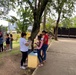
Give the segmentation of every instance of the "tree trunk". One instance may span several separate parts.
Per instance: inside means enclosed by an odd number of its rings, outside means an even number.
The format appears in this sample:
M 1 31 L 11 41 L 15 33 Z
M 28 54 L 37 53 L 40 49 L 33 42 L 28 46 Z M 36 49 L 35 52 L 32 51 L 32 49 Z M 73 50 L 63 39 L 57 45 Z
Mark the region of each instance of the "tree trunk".
M 39 5 L 38 3 L 39 7 L 36 7 L 36 1 L 35 4 L 35 8 L 33 8 L 33 7 L 29 1 L 28 0 L 30 7 L 31 7 L 33 11 L 34 21 L 33 28 L 31 34 L 31 40 L 33 41 L 32 44 L 32 49 L 33 51 L 33 46 L 34 40 L 40 29 L 40 25 L 41 19 L 42 14 L 48 2 L 48 0 L 41 0 L 43 1 L 39 1 Z
M 38 16 L 39 15 L 35 15 L 33 27 L 31 34 L 32 46 L 32 51 L 34 49 L 33 44 L 34 44 L 34 40 L 36 36 L 40 30 L 40 21 L 41 21 Z
M 58 32 L 58 26 L 60 19 L 60 15 L 59 13 L 58 18 L 56 23 L 55 32 L 55 40 L 58 40 L 58 36 L 57 38 Z
M 34 45 L 33 47 L 34 43 L 34 40 L 40 29 L 40 28 L 39 24 L 37 28 L 35 23 L 33 26 L 34 26 L 31 34 L 32 45 L 31 46 L 32 50 L 34 50 Z M 36 29 L 36 30 L 35 31 L 35 29 Z
M 31 49 L 33 52 L 34 48 L 34 40 L 32 40 Z
M 46 28 L 46 7 L 44 11 L 44 15 L 43 26 L 43 30 L 47 29 Z

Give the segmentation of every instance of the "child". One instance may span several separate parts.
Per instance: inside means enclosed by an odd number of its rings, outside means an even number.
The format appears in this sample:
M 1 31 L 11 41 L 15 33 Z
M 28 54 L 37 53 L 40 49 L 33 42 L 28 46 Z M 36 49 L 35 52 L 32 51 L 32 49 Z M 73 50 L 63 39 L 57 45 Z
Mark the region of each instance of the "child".
M 37 48 L 38 58 L 40 63 L 39 66 L 43 66 L 43 63 L 41 62 L 43 62 L 41 54 L 41 50 L 43 43 L 42 39 L 41 41 L 42 36 L 39 35 L 38 38 L 38 42 L 34 44 L 38 45 L 37 46 Z

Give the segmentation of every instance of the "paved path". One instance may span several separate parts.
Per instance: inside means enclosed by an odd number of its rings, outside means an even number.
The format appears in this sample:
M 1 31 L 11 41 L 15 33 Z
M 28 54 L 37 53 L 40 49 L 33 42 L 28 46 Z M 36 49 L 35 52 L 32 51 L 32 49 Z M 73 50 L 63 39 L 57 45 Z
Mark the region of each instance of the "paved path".
M 48 48 L 47 57 L 47 61 L 44 65 L 44 66 L 37 69 L 34 75 L 76 75 L 76 39 L 59 39 L 59 41 L 57 41 L 53 42 L 49 49 Z

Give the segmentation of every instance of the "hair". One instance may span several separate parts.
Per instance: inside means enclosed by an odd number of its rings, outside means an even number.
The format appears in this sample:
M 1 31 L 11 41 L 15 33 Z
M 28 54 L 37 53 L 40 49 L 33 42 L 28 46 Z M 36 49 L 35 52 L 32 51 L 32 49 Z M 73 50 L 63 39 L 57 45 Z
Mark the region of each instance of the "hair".
M 46 33 L 48 33 L 47 30 Z
M 22 37 L 26 36 L 26 33 L 22 32 L 21 34 L 21 38 Z
M 6 36 L 9 36 L 9 34 L 6 34 Z
M 38 35 L 42 37 L 44 35 L 40 34 Z
M 44 31 L 43 29 L 42 33 L 46 33 L 45 29 Z
M 31 37 L 28 37 L 28 40 L 31 40 Z
M 12 33 L 11 35 L 10 33 L 10 37 L 13 37 Z
M 38 40 L 41 40 L 42 36 L 39 35 L 38 38 Z

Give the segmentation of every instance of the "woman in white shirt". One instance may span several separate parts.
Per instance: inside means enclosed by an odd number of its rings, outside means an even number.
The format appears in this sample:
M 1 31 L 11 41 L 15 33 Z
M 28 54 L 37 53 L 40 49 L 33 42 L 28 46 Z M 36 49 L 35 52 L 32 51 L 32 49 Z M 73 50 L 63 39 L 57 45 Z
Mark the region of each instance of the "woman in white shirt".
M 21 67 L 19 68 L 25 69 L 24 65 L 23 65 L 26 61 L 26 60 L 28 53 L 29 42 L 27 42 L 26 37 L 26 33 L 21 33 L 20 44 L 20 50 L 22 54 L 21 65 Z

